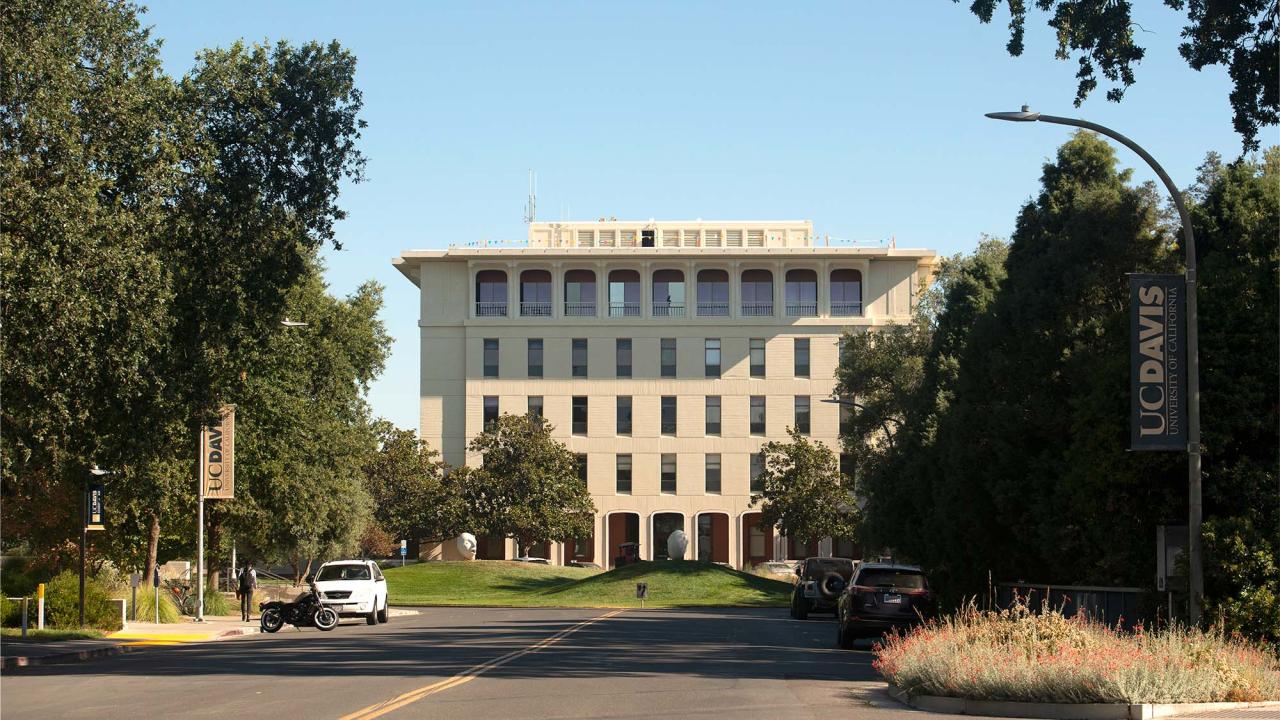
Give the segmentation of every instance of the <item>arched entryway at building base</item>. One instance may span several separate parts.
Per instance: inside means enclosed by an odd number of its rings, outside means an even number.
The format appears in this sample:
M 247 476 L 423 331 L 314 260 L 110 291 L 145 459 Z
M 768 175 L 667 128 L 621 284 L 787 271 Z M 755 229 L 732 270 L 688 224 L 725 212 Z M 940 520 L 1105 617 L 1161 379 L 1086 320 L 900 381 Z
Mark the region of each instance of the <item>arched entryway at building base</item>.
M 695 542 L 692 555 L 697 560 L 703 562 L 730 563 L 729 534 L 729 514 L 721 512 L 703 512 L 696 515 L 695 526 Z
M 617 561 L 620 554 L 620 546 L 624 543 L 640 543 L 640 517 L 638 513 L 626 511 L 608 513 L 605 523 L 606 528 L 605 537 L 605 561 L 604 565 L 610 569 L 617 567 Z
M 653 513 L 650 517 L 650 536 L 652 540 L 652 546 L 647 553 L 650 559 L 655 561 L 670 559 L 668 552 L 668 541 L 672 533 L 678 530 L 688 532 L 685 526 L 685 517 L 683 513 L 672 511 L 662 511 Z M 690 548 L 686 548 L 684 559 L 688 559 L 690 555 Z
M 741 521 L 742 555 L 742 569 L 749 570 L 756 565 L 773 559 L 774 534 L 772 526 L 765 526 L 760 523 L 761 512 L 751 512 L 742 514 Z

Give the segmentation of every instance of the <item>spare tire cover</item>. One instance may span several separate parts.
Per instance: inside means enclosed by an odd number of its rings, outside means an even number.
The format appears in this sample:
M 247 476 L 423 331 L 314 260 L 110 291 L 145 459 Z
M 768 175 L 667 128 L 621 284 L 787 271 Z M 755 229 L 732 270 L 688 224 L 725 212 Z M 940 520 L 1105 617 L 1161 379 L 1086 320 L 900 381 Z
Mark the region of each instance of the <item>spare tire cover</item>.
M 819 584 L 819 591 L 823 598 L 830 600 L 834 599 L 845 589 L 846 581 L 838 572 L 830 571 L 823 575 Z

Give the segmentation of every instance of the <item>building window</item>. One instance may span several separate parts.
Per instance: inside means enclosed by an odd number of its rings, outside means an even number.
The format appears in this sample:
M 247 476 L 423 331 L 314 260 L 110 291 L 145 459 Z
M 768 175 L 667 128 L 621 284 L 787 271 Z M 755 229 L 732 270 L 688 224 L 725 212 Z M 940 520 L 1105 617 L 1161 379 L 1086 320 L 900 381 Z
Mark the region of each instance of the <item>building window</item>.
M 632 491 L 632 456 L 629 454 L 620 454 L 616 456 L 616 492 L 620 494 L 630 494 Z
M 590 270 L 576 269 L 565 272 L 564 289 L 564 316 L 569 317 L 594 317 L 596 313 L 596 285 L 594 272 Z
M 749 353 L 750 375 L 757 378 L 762 378 L 766 376 L 765 340 L 761 338 L 752 338 L 749 342 Z
M 660 483 L 660 492 L 666 494 L 675 494 L 677 491 L 677 460 L 675 454 L 661 454 Z
M 804 435 L 809 435 L 811 430 L 810 405 L 810 396 L 795 396 L 794 402 L 795 412 L 795 429 L 800 433 Z
M 766 400 L 764 396 L 750 396 L 750 412 L 749 416 L 750 430 L 750 434 L 755 435 L 764 435 L 766 423 Z
M 831 272 L 830 283 L 830 292 L 831 316 L 862 316 L 862 277 L 860 271 L 852 269 L 836 269 Z
M 816 295 L 817 281 L 817 274 L 811 269 L 794 269 L 787 272 L 785 278 L 786 314 L 790 316 L 809 317 L 817 316 L 817 299 Z
M 721 491 L 721 458 L 720 454 L 707 454 L 705 464 L 705 492 L 709 494 L 719 494 Z
M 697 272 L 697 315 L 702 316 L 729 316 L 729 277 L 727 272 L 723 270 L 708 269 Z
M 616 376 L 619 378 L 628 378 L 632 377 L 632 340 L 628 338 L 618 338 L 616 341 Z
M 609 317 L 640 317 L 640 274 L 634 270 L 615 270 L 610 272 L 608 277 L 609 311 Z
M 539 338 L 530 338 L 527 342 L 527 356 L 528 376 L 532 378 L 538 378 L 543 377 L 543 340 Z
M 552 282 L 551 273 L 545 270 L 524 270 L 520 276 L 520 315 L 526 317 L 549 317 L 551 313 L 551 292 Z
M 707 396 L 705 402 L 705 435 L 721 435 L 721 396 Z
M 588 340 L 584 338 L 572 339 L 571 355 L 572 371 L 572 377 L 587 377 L 588 373 Z
M 527 403 L 527 411 L 529 415 L 540 417 L 544 417 L 544 398 L 541 396 L 529 396 Z
M 656 271 L 653 275 L 653 317 L 684 317 L 685 293 L 684 274 L 679 270 L 666 269 Z
M 498 420 L 499 416 L 499 398 L 496 396 L 483 396 L 483 429 L 490 430 Z
M 616 399 L 616 434 L 621 435 L 632 435 L 632 398 L 629 396 L 618 396 Z
M 772 274 L 769 270 L 755 269 L 743 272 L 741 281 L 742 299 L 742 315 L 748 317 L 773 316 L 773 295 Z
M 664 338 L 660 340 L 660 353 L 661 377 L 676 377 L 677 373 L 677 362 L 676 339 L 672 338 Z
M 840 434 L 845 435 L 852 432 L 853 412 L 854 408 L 847 398 L 841 398 L 842 402 L 839 405 L 839 430 Z
M 712 378 L 719 378 L 721 375 L 721 339 L 705 339 L 704 344 L 705 377 Z
M 677 405 L 675 396 L 661 396 L 661 433 L 667 435 L 675 435 L 677 430 Z
M 498 270 L 484 270 L 477 273 L 476 278 L 476 317 L 506 316 L 508 304 L 507 291 L 507 277 L 505 272 Z
M 796 377 L 810 377 L 810 339 L 806 338 L 794 338 L 794 373 Z
M 846 476 L 850 482 L 855 478 L 855 469 L 852 455 L 847 453 L 841 453 L 839 457 L 839 470 L 841 474 Z
M 576 435 L 586 435 L 588 432 L 588 398 L 585 396 L 572 396 L 572 433 Z
M 499 340 L 495 338 L 483 339 L 483 375 L 487 378 L 495 378 L 499 376 Z
M 578 453 L 574 455 L 578 479 L 585 488 L 588 482 L 588 455 L 584 453 Z
M 763 483 L 764 457 L 762 453 L 752 453 L 750 456 L 749 473 L 749 491 L 753 493 L 763 492 Z

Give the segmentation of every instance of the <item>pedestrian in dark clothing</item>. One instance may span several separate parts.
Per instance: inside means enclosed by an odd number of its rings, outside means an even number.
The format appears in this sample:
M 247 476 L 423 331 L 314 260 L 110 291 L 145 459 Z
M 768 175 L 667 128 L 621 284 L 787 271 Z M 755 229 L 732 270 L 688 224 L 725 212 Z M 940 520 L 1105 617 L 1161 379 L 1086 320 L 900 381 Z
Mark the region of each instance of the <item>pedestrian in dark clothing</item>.
M 240 601 L 240 608 L 243 621 L 250 621 L 253 594 L 257 586 L 257 578 L 252 562 L 248 562 L 238 575 L 237 594 Z

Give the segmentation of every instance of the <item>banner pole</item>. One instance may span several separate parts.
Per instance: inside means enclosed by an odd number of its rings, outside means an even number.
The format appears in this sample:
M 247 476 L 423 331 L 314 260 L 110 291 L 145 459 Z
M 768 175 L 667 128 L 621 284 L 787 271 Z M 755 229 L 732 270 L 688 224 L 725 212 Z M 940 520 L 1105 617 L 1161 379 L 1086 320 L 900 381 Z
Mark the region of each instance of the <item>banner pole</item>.
M 204 431 L 202 426 L 198 435 L 198 538 L 197 543 L 196 622 L 203 622 L 204 618 L 204 510 L 205 462 Z

